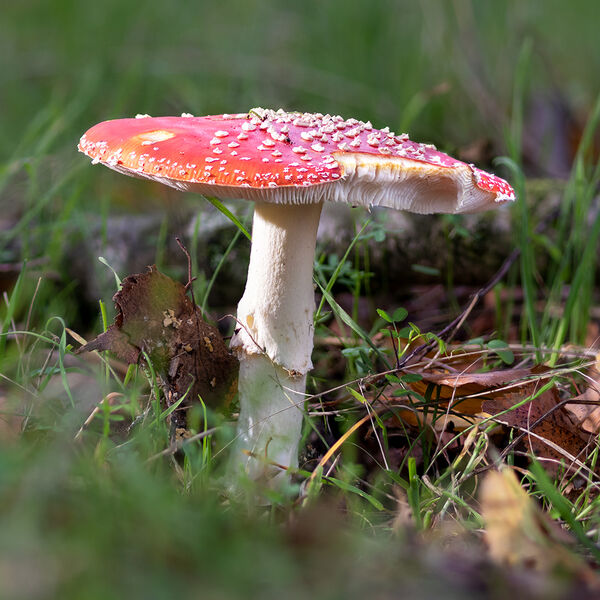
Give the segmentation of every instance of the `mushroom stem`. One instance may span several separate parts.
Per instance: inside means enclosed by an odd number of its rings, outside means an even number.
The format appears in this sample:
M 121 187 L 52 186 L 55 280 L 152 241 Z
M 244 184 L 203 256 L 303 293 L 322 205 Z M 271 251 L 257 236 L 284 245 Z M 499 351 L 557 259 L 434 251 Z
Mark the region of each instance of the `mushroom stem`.
M 312 280 L 316 238 L 322 203 L 286 206 L 256 202 L 253 223 L 253 237 L 246 288 L 238 307 L 238 327 L 231 343 L 240 361 L 239 390 L 240 411 L 237 440 L 233 455 L 234 463 L 242 463 L 247 473 L 255 479 L 269 462 L 296 468 L 298 445 L 301 431 L 306 374 L 312 367 L 314 295 Z
M 239 381 L 238 389 L 240 404 L 240 411 L 237 427 L 237 437 L 231 457 L 233 470 L 237 472 L 241 467 L 251 479 L 257 480 L 263 477 L 269 478 L 281 472 L 280 466 L 294 468 L 298 467 L 298 447 L 301 435 L 306 375 L 292 377 L 286 370 L 272 362 L 267 355 L 252 354 L 240 360 Z

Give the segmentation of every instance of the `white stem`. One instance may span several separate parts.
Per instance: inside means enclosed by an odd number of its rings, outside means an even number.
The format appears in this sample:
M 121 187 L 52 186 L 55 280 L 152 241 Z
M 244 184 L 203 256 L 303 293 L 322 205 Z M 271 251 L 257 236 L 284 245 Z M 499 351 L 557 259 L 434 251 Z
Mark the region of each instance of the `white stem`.
M 239 389 L 240 415 L 238 422 L 238 436 L 233 458 L 234 463 L 243 463 L 250 476 L 256 478 L 267 461 L 296 468 L 298 444 L 301 431 L 306 374 L 312 366 L 314 295 L 312 280 L 316 237 L 322 203 L 305 205 L 283 205 L 256 203 L 253 224 L 253 238 L 246 289 L 238 306 L 238 327 L 231 343 L 240 361 Z
M 263 476 L 269 478 L 282 470 L 276 465 L 294 468 L 298 466 L 298 446 L 301 434 L 306 376 L 291 377 L 286 370 L 273 363 L 266 355 L 252 354 L 240 359 L 240 365 L 238 389 L 240 404 L 240 411 L 237 427 L 237 435 L 232 454 L 232 463 L 235 471 L 241 466 L 249 477 L 256 480 Z

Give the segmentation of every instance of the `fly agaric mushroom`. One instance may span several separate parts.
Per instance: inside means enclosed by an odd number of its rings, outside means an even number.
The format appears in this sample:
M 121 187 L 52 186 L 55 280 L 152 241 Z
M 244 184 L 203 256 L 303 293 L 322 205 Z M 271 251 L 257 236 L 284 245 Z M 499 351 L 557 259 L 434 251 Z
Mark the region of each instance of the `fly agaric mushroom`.
M 234 459 L 254 478 L 264 471 L 265 463 L 295 468 L 302 423 L 306 375 L 312 366 L 314 294 L 312 280 L 316 237 L 323 201 L 342 202 L 354 205 L 387 207 L 421 213 L 459 213 L 481 211 L 515 198 L 514 191 L 506 181 L 437 151 L 434 146 L 411 142 L 406 135 L 373 128 L 371 123 L 328 115 L 255 109 L 248 113 L 199 117 L 147 117 L 106 121 L 91 128 L 82 137 L 78 148 L 93 160 L 125 174 L 157 181 L 184 191 L 193 191 L 222 198 L 244 198 L 255 202 L 250 263 L 245 291 L 238 305 L 238 326 L 230 344 L 240 360 L 239 389 L 240 413 Z

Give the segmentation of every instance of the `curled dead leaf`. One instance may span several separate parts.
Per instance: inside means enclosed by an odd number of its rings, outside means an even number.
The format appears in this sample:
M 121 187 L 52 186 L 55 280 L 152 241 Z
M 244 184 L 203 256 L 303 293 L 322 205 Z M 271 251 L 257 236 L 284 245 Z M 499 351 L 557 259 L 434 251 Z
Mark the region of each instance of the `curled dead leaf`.
M 566 405 L 565 409 L 574 423 L 583 430 L 589 433 L 597 435 L 600 431 L 600 371 L 597 366 L 594 366 L 587 371 L 586 380 L 588 384 L 588 388 Z
M 483 407 L 484 400 L 503 396 L 510 390 L 526 389 L 531 383 L 532 379 L 539 376 L 538 370 L 529 369 L 506 369 L 482 373 L 429 371 L 407 372 L 410 376 L 405 388 L 414 392 L 427 399 L 427 407 L 409 406 L 404 402 L 405 407 L 399 409 L 399 414 L 404 421 L 413 426 L 429 425 L 436 431 L 452 430 L 461 431 L 491 416 Z M 394 405 L 397 401 L 392 397 L 399 388 L 394 388 L 386 393 L 386 400 Z
M 521 486 L 513 470 L 505 466 L 499 471 L 489 471 L 483 480 L 480 493 L 481 514 L 485 523 L 485 537 L 491 558 L 501 564 L 545 572 L 559 571 L 581 580 L 587 585 L 597 590 L 600 585 L 600 578 L 575 553 L 570 551 L 567 544 L 574 542 L 571 536 L 547 516 Z
M 229 401 L 235 393 L 238 367 L 237 359 L 231 355 L 218 330 L 204 321 L 199 308 L 194 305 L 188 297 L 184 286 L 159 272 L 154 265 L 146 273 L 131 275 L 123 280 L 121 289 L 113 298 L 118 312 L 113 325 L 105 332 L 81 348 L 79 351 L 110 350 L 123 360 L 131 364 L 149 360 L 160 379 L 168 404 L 173 404 L 185 396 L 180 408 L 188 407 L 200 398 L 209 406 L 219 406 Z M 176 425 L 182 425 L 181 421 L 174 415 Z
M 592 438 L 572 421 L 565 410 L 565 405 L 561 402 L 556 388 L 550 388 L 537 396 L 534 389 L 530 389 L 528 395 L 510 393 L 501 398 L 483 401 L 483 410 L 494 416 L 496 421 L 515 428 L 524 435 L 524 442 L 527 450 L 541 460 L 548 471 L 556 474 L 563 464 L 568 471 L 582 467 L 587 455 L 593 449 Z

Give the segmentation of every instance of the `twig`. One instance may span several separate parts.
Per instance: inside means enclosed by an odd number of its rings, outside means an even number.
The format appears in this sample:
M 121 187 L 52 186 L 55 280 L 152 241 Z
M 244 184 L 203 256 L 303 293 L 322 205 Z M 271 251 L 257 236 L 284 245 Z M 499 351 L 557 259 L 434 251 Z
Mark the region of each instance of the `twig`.
M 504 459 L 514 448 L 518 444 L 527 436 L 533 433 L 533 430 L 544 421 L 552 414 L 566 405 L 573 402 L 572 398 L 568 398 L 560 401 L 553 406 L 532 423 L 527 425 L 527 428 L 524 428 L 509 424 L 508 427 L 518 428 L 522 432 L 514 438 L 500 453 L 500 458 Z M 503 424 L 501 420 L 498 420 L 499 423 Z M 546 441 L 543 437 L 542 440 Z
M 81 437 L 85 429 L 88 427 L 95 417 L 103 409 L 103 405 L 106 401 L 110 405 L 112 405 L 116 399 L 124 397 L 124 394 L 117 392 L 111 392 L 97 404 L 81 426 L 75 435 L 73 440 L 79 440 Z
M 148 458 L 145 462 L 147 463 L 152 462 L 160 457 L 174 454 L 186 445 L 202 439 L 214 433 L 218 430 L 218 427 L 214 427 L 194 435 L 180 442 L 173 444 L 166 448 L 162 451 Z
M 186 292 L 191 288 L 192 301 L 196 304 L 193 291 L 192 284 L 196 278 L 192 276 L 192 261 L 191 256 L 189 252 L 178 236 L 176 236 L 176 242 L 187 257 L 188 275 L 188 280 L 185 286 L 185 290 Z
M 323 467 L 341 446 L 347 438 L 363 424 L 371 419 L 371 414 L 368 413 L 353 425 L 334 443 L 320 460 L 318 464 L 309 477 L 309 481 L 313 481 L 317 475 L 318 469 L 319 467 Z

